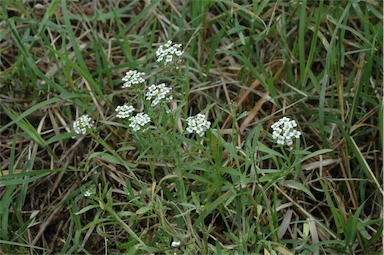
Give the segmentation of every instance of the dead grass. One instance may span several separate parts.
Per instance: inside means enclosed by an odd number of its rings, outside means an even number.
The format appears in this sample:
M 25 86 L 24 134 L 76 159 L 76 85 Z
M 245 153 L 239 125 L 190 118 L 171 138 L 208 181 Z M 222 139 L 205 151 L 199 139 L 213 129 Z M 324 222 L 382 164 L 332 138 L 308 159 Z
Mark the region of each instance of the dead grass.
M 235 153 L 219 146 L 221 166 L 236 171 L 248 171 L 244 160 L 235 158 L 244 154 L 246 140 L 252 129 L 260 124 L 263 128 L 258 141 L 273 147 L 267 133 L 272 123 L 283 115 L 292 116 L 300 123 L 303 149 L 311 146 L 311 151 L 328 148 L 334 152 L 312 158 L 303 163 L 298 181 L 315 195 L 315 202 L 300 190 L 278 184 L 270 189 L 264 189 L 266 184 L 249 184 L 248 207 L 243 213 L 251 213 L 244 223 L 259 218 L 258 232 L 267 239 L 272 217 L 278 216 L 280 220 L 273 219 L 279 240 L 288 248 L 274 248 L 286 255 L 297 247 L 303 231 L 301 221 L 316 218 L 318 222 L 309 224 L 308 245 L 313 244 L 314 250 L 323 254 L 381 252 L 382 214 L 382 115 L 382 65 L 382 42 L 371 33 L 383 22 L 371 13 L 365 18 L 371 22 L 365 26 L 356 9 L 343 23 L 347 29 L 337 34 L 337 27 L 331 19 L 320 21 L 318 39 L 309 75 L 301 78 L 299 40 L 300 4 L 269 2 L 253 23 L 248 19 L 257 8 L 250 4 L 221 1 L 202 8 L 203 17 L 187 10 L 198 3 L 177 1 L 67 1 L 71 28 L 66 27 L 60 2 L 56 8 L 46 1 L 8 1 L 1 12 L 10 19 L 1 21 L 0 65 L 1 77 L 0 142 L 2 227 L 0 241 L 10 241 L 1 253 L 88 253 L 93 254 L 127 252 L 128 235 L 119 224 L 103 224 L 80 231 L 90 220 L 105 219 L 114 222 L 106 211 L 91 210 L 78 216 L 73 213 L 91 204 L 80 195 L 91 180 L 111 188 L 112 201 L 122 204 L 115 211 L 135 212 L 141 207 L 156 205 L 150 213 L 125 222 L 150 245 L 161 234 L 170 238 L 177 233 L 165 217 L 181 214 L 172 205 L 168 193 L 176 192 L 176 185 L 170 181 L 172 170 L 162 162 L 151 162 L 147 159 L 137 160 L 141 152 L 134 137 L 121 128 L 105 124 L 113 120 L 114 106 L 136 96 L 120 89 L 120 81 L 126 71 L 142 65 L 145 72 L 157 67 L 149 60 L 154 57 L 154 49 L 169 38 L 189 46 L 182 70 L 190 73 L 187 82 L 191 89 L 187 96 L 190 116 L 215 103 L 209 112 L 209 118 L 226 142 L 238 147 Z M 200 238 L 214 245 L 218 242 L 227 246 L 236 243 L 229 233 L 237 236 L 242 234 L 234 205 L 229 204 L 225 207 L 213 211 L 200 223 L 205 226 L 192 232 L 199 215 L 185 219 L 185 232 Z M 122 153 L 121 158 L 132 165 L 139 182 L 122 166 L 113 164 L 98 156 L 88 161 L 92 153 L 104 151 L 103 145 L 89 137 L 75 140 L 65 136 L 48 144 L 49 139 L 70 131 L 73 120 L 88 109 L 103 127 L 99 134 L 114 151 L 124 145 L 134 149 Z M 311 35 L 315 28 L 314 8 L 319 8 L 319 2 L 309 2 L 305 14 L 310 20 L 304 41 L 306 60 L 311 48 Z M 27 114 L 23 120 L 13 121 L 33 106 L 51 98 L 61 99 Z M 186 176 L 185 181 L 189 197 L 192 191 L 199 193 L 204 185 Z M 335 39 L 336 58 L 332 56 L 332 67 L 326 66 L 328 55 L 323 47 Z M 83 68 L 80 55 L 90 76 L 101 91 L 95 90 L 94 85 L 82 76 L 70 61 Z M 328 2 L 323 4 L 327 14 L 336 19 L 343 10 Z M 28 61 L 32 61 L 46 78 L 54 82 L 68 93 L 55 89 L 35 72 Z M 271 159 L 260 160 L 255 167 L 263 170 L 277 167 Z M 331 78 L 322 95 L 322 73 L 328 68 Z M 127 204 L 126 189 L 132 189 L 138 204 Z M 381 3 L 359 3 L 364 12 L 368 6 L 382 11 Z M 348 227 L 356 225 L 358 236 L 348 241 Z M 6 183 L 21 177 L 5 178 L 20 173 L 26 174 L 16 186 Z M 158 182 L 154 183 L 149 173 L 152 166 L 156 169 Z M 28 178 L 36 176 L 43 170 L 50 170 L 48 174 L 29 182 Z M 73 30 L 78 50 L 69 38 L 68 28 Z M 319 249 L 315 244 L 328 240 L 336 241 Z M 206 199 L 213 201 L 227 192 L 219 192 Z M 45 142 L 41 144 L 31 134 L 38 134 Z M 266 207 L 262 214 L 256 210 L 258 204 Z M 236 117 L 247 110 L 249 114 L 241 119 Z M 223 179 L 232 182 L 229 174 L 223 173 Z M 20 47 L 17 36 L 21 38 L 25 53 Z M 46 17 L 50 6 L 54 11 L 50 17 Z M 201 230 L 208 227 L 212 228 L 208 235 Z M 249 29 L 232 30 L 237 26 Z M 249 253 L 256 246 L 248 245 Z M 15 244 L 27 244 L 27 249 Z M 198 251 L 208 253 L 208 247 Z M 15 115 L 9 115 L 5 109 L 12 111 Z M 323 109 L 318 103 L 323 100 Z M 72 251 L 67 245 L 75 247 Z

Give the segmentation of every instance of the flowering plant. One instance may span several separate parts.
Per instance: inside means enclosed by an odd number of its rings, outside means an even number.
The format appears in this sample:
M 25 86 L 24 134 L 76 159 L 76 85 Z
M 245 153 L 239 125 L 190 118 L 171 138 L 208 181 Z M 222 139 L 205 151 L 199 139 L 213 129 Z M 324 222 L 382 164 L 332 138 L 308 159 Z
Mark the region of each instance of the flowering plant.
M 291 120 L 287 117 L 283 117 L 278 121 L 274 123 L 271 127 L 273 130 L 272 136 L 277 142 L 277 144 L 291 146 L 293 143 L 293 138 L 299 138 L 301 134 L 301 132 L 296 130 L 297 124 L 295 120 Z
M 147 114 L 143 113 L 138 113 L 137 115 L 130 118 L 129 120 L 130 122 L 129 127 L 131 127 L 132 128 L 134 132 L 141 130 L 147 124 L 151 121 L 150 117 Z
M 172 89 L 168 87 L 166 87 L 165 83 L 161 83 L 163 84 L 156 85 L 152 85 L 148 88 L 148 92 L 146 94 L 146 100 L 150 101 L 151 99 L 152 101 L 151 105 L 154 106 L 156 106 L 159 102 L 165 98 L 168 100 L 166 101 L 170 101 L 174 98 L 171 96 L 167 96 L 171 91 Z
M 88 115 L 83 115 L 73 123 L 73 128 L 74 130 L 78 135 L 83 134 L 83 135 L 87 133 L 89 130 L 94 128 L 93 122 L 92 118 Z
M 117 106 L 115 110 L 117 113 L 116 117 L 124 119 L 124 118 L 128 118 L 134 110 L 133 106 L 126 104 L 122 105 L 124 106 Z
M 124 77 L 121 79 L 125 82 L 122 87 L 124 88 L 128 88 L 132 86 L 133 85 L 141 84 L 145 82 L 144 78 L 142 77 L 146 74 L 142 72 L 138 72 L 137 70 L 131 70 L 127 72 L 126 73 L 125 77 Z
M 165 64 L 173 62 L 174 58 L 180 57 L 184 52 L 180 50 L 180 49 L 182 45 L 180 44 L 173 44 L 172 46 L 172 41 L 169 40 L 168 42 L 160 46 L 156 52 L 157 60 L 157 62 L 162 62 L 165 58 Z
M 200 113 L 195 116 L 192 116 L 187 118 L 188 126 L 186 130 L 190 133 L 196 132 L 200 137 L 204 135 L 205 131 L 210 128 L 211 122 L 206 120 L 204 115 Z

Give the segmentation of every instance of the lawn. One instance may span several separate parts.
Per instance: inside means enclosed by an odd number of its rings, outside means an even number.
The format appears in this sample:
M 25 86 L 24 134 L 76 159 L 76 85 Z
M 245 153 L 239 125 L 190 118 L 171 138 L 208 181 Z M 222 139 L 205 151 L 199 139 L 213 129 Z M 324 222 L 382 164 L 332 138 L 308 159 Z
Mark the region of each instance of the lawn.
M 0 12 L 0 254 L 245 254 L 383 254 L 383 2 L 374 0 L 278 0 L 233 1 L 229 0 L 51 0 L 1 0 Z

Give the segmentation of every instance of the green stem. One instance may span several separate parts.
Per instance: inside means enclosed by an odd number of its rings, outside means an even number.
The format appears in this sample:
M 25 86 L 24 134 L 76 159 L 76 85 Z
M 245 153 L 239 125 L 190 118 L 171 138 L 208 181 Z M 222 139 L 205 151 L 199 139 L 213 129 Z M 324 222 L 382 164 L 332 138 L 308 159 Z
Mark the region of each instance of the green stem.
M 101 201 L 99 201 L 99 202 L 110 215 L 121 224 L 121 226 L 124 230 L 141 244 L 141 245 L 146 246 L 146 245 L 133 231 L 117 214 L 114 210 L 113 208 L 109 207 Z

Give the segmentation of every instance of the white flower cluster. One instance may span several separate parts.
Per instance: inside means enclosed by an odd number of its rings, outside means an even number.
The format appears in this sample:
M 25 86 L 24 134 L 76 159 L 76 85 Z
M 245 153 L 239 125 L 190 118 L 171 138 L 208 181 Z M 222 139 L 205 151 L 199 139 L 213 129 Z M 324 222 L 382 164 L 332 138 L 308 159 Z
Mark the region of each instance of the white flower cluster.
M 151 104 L 153 106 L 157 105 L 162 99 L 166 98 L 168 101 L 172 100 L 172 96 L 168 96 L 167 99 L 166 97 L 171 91 L 172 89 L 168 87 L 166 87 L 165 83 L 161 83 L 163 84 L 156 85 L 152 85 L 148 88 L 148 92 L 146 94 L 146 100 L 150 101 L 152 98 L 153 100 Z
M 143 113 L 138 113 L 137 115 L 130 118 L 129 121 L 131 122 L 129 125 L 135 132 L 138 131 L 148 123 L 152 120 L 150 118 L 147 114 Z
M 174 57 L 180 57 L 184 52 L 180 50 L 178 49 L 180 49 L 182 45 L 180 44 L 173 44 L 172 46 L 172 41 L 169 40 L 168 42 L 160 46 L 156 52 L 157 62 L 160 62 L 164 60 L 165 58 L 165 64 L 170 63 L 172 62 Z
M 117 106 L 115 110 L 117 113 L 116 117 L 121 118 L 128 118 L 135 109 L 131 105 L 125 104 L 122 106 Z
M 94 192 L 96 192 L 94 187 L 88 189 L 84 192 L 84 196 L 86 197 L 90 197 L 92 195 L 96 193 Z
M 301 132 L 296 130 L 295 127 L 297 127 L 297 124 L 295 120 L 291 120 L 287 117 L 283 117 L 278 121 L 274 123 L 271 127 L 272 127 L 273 131 L 272 135 L 273 139 L 277 140 L 277 144 L 286 145 L 291 146 L 293 143 L 293 138 L 299 138 L 301 134 Z
M 73 128 L 74 130 L 78 135 L 83 134 L 83 135 L 86 134 L 87 130 L 94 128 L 93 122 L 90 116 L 88 115 L 83 115 L 73 123 Z
M 190 133 L 196 132 L 198 135 L 203 136 L 206 130 L 210 128 L 211 122 L 206 120 L 204 114 L 202 114 L 200 113 L 195 116 L 187 117 L 188 127 L 185 129 Z
M 127 72 L 126 73 L 125 77 L 124 77 L 121 79 L 125 82 L 122 87 L 125 88 L 132 87 L 130 86 L 134 85 L 146 82 L 145 81 L 144 78 L 141 77 L 145 75 L 146 74 L 142 72 L 138 72 L 137 70 L 131 70 Z
M 179 241 L 173 241 L 171 244 L 172 247 L 176 247 L 180 245 L 182 243 Z

